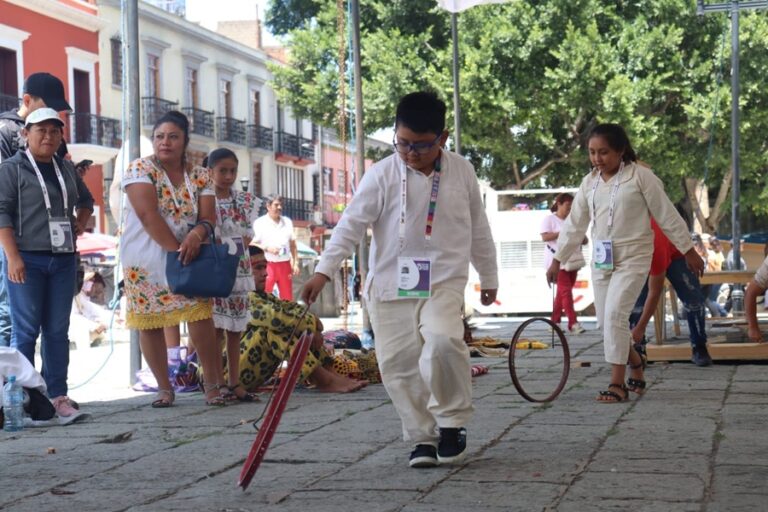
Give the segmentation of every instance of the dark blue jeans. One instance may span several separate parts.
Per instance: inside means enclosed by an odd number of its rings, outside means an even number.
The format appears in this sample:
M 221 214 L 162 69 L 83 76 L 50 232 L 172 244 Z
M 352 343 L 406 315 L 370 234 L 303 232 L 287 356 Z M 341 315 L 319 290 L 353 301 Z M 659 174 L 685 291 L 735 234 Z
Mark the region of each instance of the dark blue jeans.
M 6 264 L 5 252 L 0 248 L 0 346 L 9 347 L 11 342 L 11 325 L 10 310 L 7 289 L 7 280 L 5 268 Z
M 67 394 L 67 382 L 69 359 L 69 343 L 68 332 L 75 285 L 76 269 L 75 254 L 56 255 L 42 252 L 22 251 L 21 256 L 24 262 L 26 271 L 25 283 L 19 284 L 8 281 L 8 294 L 11 306 L 12 332 L 11 345 L 16 348 L 34 365 L 34 360 L 36 340 L 41 333 L 42 374 L 48 389 L 48 394 L 51 398 Z
M 686 308 L 691 343 L 694 347 L 706 345 L 707 339 L 705 328 L 705 314 L 706 300 L 697 276 L 691 272 L 687 266 L 684 257 L 672 261 L 666 271 L 666 277 L 670 282 L 676 293 Z M 630 326 L 634 327 L 641 316 L 648 292 L 647 280 L 630 316 Z

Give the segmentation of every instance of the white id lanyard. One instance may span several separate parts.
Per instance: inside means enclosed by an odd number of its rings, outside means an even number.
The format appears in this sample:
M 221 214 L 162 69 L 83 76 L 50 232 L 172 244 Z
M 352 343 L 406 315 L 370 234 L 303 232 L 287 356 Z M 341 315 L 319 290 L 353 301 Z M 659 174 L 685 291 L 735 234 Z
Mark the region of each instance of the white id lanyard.
M 57 253 L 71 253 L 75 251 L 74 237 L 68 204 L 68 195 L 65 182 L 55 159 L 52 160 L 54 169 L 61 188 L 63 204 L 63 216 L 53 216 L 52 205 L 45 181 L 34 158 L 28 148 L 25 152 L 27 157 L 32 165 L 42 190 L 45 205 L 48 216 L 48 226 L 52 252 Z
M 49 218 L 53 218 L 52 206 L 47 188 L 43 177 L 34 158 L 28 148 L 26 151 L 26 155 L 33 167 L 42 190 L 45 204 Z M 65 182 L 62 175 L 55 158 L 52 159 L 54 169 L 61 188 L 64 210 L 64 215 L 68 217 L 68 196 Z
M 441 172 L 441 155 L 434 161 L 434 172 L 431 192 L 426 221 L 425 232 L 425 239 L 428 244 L 431 239 L 437 199 L 439 191 Z M 406 230 L 407 196 L 407 170 L 405 162 L 399 159 L 400 163 L 401 187 L 399 225 L 399 251 L 401 254 L 405 244 Z
M 153 164 L 162 172 L 165 184 L 169 190 L 171 198 L 174 204 L 176 212 L 180 214 L 181 208 L 181 204 L 176 195 L 175 187 L 173 185 L 163 167 L 153 160 Z M 197 204 L 190 179 L 188 173 L 184 170 L 183 172 L 186 188 L 189 194 L 193 209 L 195 220 L 197 217 L 198 210 L 197 208 Z
M 609 235 L 613 225 L 615 205 L 615 201 L 624 168 L 624 164 L 623 160 L 620 164 L 619 169 L 615 177 L 615 182 L 611 194 L 609 204 L 608 220 L 607 225 Z M 600 173 L 594 182 L 592 190 L 592 199 L 591 204 L 592 210 L 593 230 L 594 228 L 594 222 L 596 218 L 596 208 L 595 197 L 598 186 L 601 180 L 602 172 Z

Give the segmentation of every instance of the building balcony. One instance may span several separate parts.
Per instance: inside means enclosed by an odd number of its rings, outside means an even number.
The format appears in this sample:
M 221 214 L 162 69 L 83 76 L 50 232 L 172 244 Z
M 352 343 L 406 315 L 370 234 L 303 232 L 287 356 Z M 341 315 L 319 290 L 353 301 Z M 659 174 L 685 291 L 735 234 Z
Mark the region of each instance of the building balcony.
M 19 107 L 21 99 L 17 97 L 12 95 L 0 94 L 0 112 L 4 112 L 6 111 L 13 110 Z
M 227 117 L 217 117 L 218 139 L 220 141 L 224 141 L 242 145 L 246 145 L 246 126 L 245 121 Z
M 214 137 L 214 116 L 213 112 L 206 111 L 192 107 L 186 107 L 181 109 L 181 110 L 188 118 L 190 122 L 190 133 L 212 138 Z
M 282 214 L 294 221 L 313 221 L 313 202 L 308 201 L 283 197 L 282 200 Z
M 258 125 L 247 125 L 247 132 L 248 137 L 247 142 L 247 146 L 250 148 L 257 148 L 272 151 L 274 147 L 273 129 Z
M 166 112 L 173 110 L 178 110 L 179 106 L 178 102 L 172 102 L 172 101 L 156 97 L 141 97 L 142 109 L 142 116 L 143 124 L 151 126 L 155 124 Z
M 88 113 L 69 113 L 69 131 L 70 133 L 69 142 L 75 144 L 87 144 L 112 148 L 120 148 L 122 143 L 121 136 L 121 128 L 119 120 Z
M 315 152 L 314 145 L 311 140 L 299 137 L 295 135 L 280 131 L 277 134 L 277 152 L 285 155 L 308 160 L 314 160 Z

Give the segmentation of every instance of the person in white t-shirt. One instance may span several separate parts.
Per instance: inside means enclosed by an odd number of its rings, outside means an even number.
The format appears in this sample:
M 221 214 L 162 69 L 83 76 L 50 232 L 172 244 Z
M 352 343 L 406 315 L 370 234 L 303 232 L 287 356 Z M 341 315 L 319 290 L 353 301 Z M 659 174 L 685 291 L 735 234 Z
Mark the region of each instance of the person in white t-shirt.
M 581 251 L 574 251 L 569 259 L 560 270 L 557 277 L 556 292 L 551 320 L 556 324 L 560 323 L 563 310 L 568 318 L 568 329 L 571 333 L 580 334 L 586 330 L 578 323 L 574 307 L 574 302 L 572 292 L 577 276 L 578 270 L 586 264 Z M 573 201 L 573 195 L 566 193 L 560 193 L 556 197 L 551 209 L 552 214 L 543 219 L 540 228 L 541 237 L 545 243 L 545 268 L 548 269 L 552 262 L 553 256 L 558 250 L 557 240 L 563 224 L 570 212 Z M 587 242 L 586 237 L 583 243 Z
M 292 283 L 292 276 L 299 273 L 299 263 L 293 225 L 291 219 L 282 215 L 282 197 L 278 195 L 271 195 L 265 199 L 267 214 L 260 217 L 253 223 L 254 238 L 252 244 L 259 246 L 264 250 L 268 265 L 268 275 L 265 289 L 268 293 L 272 293 L 275 285 L 278 285 L 279 297 L 284 300 L 293 300 Z
M 373 235 L 363 296 L 375 335 L 375 348 L 383 383 L 401 420 L 404 439 L 415 445 L 409 460 L 410 467 L 422 468 L 461 461 L 466 454 L 466 429 L 473 412 L 469 350 L 463 338 L 464 330 L 461 317 L 470 261 L 481 278 L 481 303 L 487 306 L 495 301 L 498 283 L 496 252 L 474 169 L 465 158 L 442 149 L 449 134 L 445 129 L 446 105 L 432 92 L 415 92 L 402 98 L 397 107 L 394 144 L 395 153 L 372 166 L 364 175 L 353 199 L 346 209 L 322 255 L 313 277 L 308 280 L 302 292 L 302 299 L 311 304 L 371 226 Z

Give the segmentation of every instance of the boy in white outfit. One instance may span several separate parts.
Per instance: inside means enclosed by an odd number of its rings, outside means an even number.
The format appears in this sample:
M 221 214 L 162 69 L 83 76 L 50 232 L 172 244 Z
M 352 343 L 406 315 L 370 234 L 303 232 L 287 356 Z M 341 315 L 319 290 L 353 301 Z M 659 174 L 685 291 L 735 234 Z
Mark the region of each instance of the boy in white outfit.
M 443 149 L 448 134 L 445 130 L 446 105 L 434 93 L 418 92 L 404 96 L 399 102 L 396 115 L 395 154 L 376 163 L 362 178 L 356 194 L 336 227 L 313 276 L 302 290 L 302 298 L 311 304 L 346 257 L 350 255 L 370 224 L 373 233 L 364 295 L 375 335 L 375 346 L 383 383 L 402 421 L 404 439 L 416 445 L 410 457 L 410 467 L 431 467 L 441 463 L 459 462 L 465 457 L 466 426 L 472 415 L 470 366 L 468 348 L 464 342 L 461 314 L 470 261 L 481 277 L 481 302 L 487 306 L 495 300 L 498 283 L 495 247 L 483 205 L 474 169 L 466 159 Z

